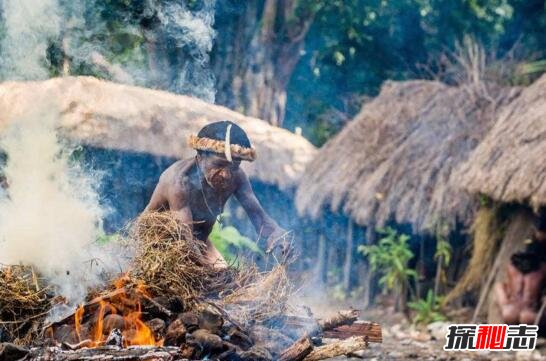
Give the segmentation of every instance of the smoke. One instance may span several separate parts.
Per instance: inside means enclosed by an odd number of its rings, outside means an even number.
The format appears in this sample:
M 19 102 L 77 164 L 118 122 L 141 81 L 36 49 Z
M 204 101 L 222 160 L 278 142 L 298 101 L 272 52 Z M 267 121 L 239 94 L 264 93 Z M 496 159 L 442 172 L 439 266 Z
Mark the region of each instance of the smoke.
M 0 48 L 0 78 L 14 80 L 35 80 L 48 78 L 46 51 L 50 41 L 57 38 L 60 31 L 61 20 L 57 11 L 58 7 L 57 0 L 2 0 L 3 39 Z
M 215 0 L 204 0 L 200 10 L 191 12 L 181 3 L 172 2 L 157 9 L 160 22 L 160 31 L 173 40 L 176 48 L 185 50 L 184 54 L 189 58 L 182 62 L 182 66 L 175 75 L 171 87 L 174 92 L 185 94 L 190 94 L 214 104 L 215 96 L 215 80 L 209 65 L 209 54 L 212 49 L 215 33 L 213 28 Z
M 198 9 L 190 10 L 184 2 L 172 1 L 144 1 L 142 10 L 135 10 L 137 5 L 133 4 L 135 13 L 130 15 L 115 27 L 106 21 L 103 15 L 115 10 L 115 3 L 96 0 L 0 0 L 4 32 L 0 46 L 0 80 L 39 80 L 48 78 L 52 72 L 60 70 L 62 74 L 93 74 L 121 83 L 159 88 L 200 98 L 213 104 L 215 99 L 215 79 L 209 64 L 209 54 L 212 49 L 215 33 L 213 28 L 215 11 L 215 0 L 203 0 Z M 154 24 L 150 29 L 139 24 L 145 19 Z M 50 63 L 51 57 L 57 57 L 55 65 Z
M 9 185 L 7 191 L 0 195 L 0 263 L 33 265 L 56 289 L 56 293 L 65 297 L 71 306 L 84 300 L 89 288 L 101 284 L 103 275 L 121 270 L 112 250 L 98 245 L 96 241 L 101 231 L 101 220 L 104 214 L 99 204 L 99 198 L 95 190 L 96 181 L 70 160 L 71 152 L 60 144 L 55 129 L 58 114 L 51 113 L 56 107 L 38 98 L 35 103 L 39 110 L 16 122 L 4 133 L 0 143 L 2 150 L 7 153 L 7 163 L 3 170 Z
M 209 55 L 214 41 L 214 0 L 204 0 L 198 10 L 191 10 L 180 2 L 146 1 L 142 16 L 156 18 L 154 25 L 145 30 L 135 20 L 113 30 L 101 15 L 114 2 L 93 0 L 0 0 L 0 80 L 40 80 L 49 78 L 60 67 L 64 74 L 98 74 L 118 82 L 157 87 L 198 97 L 214 103 L 214 79 L 209 66 Z M 122 271 L 124 264 L 116 257 L 122 253 L 96 244 L 105 212 L 99 205 L 99 197 L 96 191 L 99 181 L 71 160 L 72 149 L 58 139 L 56 131 L 60 117 L 57 104 L 41 99 L 35 99 L 32 113 L 12 122 L 10 127 L 1 134 L 0 149 L 7 154 L 7 164 L 2 170 L 8 181 L 9 189 L 0 192 L 0 264 L 26 264 L 34 266 L 56 289 L 57 294 L 65 297 L 71 306 L 83 301 L 89 288 L 100 285 L 105 274 Z M 151 55 L 162 58 L 159 68 L 167 82 L 158 84 L 150 69 Z M 160 39 L 158 48 L 151 50 L 147 31 L 154 32 L 152 38 Z M 127 42 L 137 44 L 128 49 L 118 47 Z M 126 42 L 118 43 L 119 38 Z

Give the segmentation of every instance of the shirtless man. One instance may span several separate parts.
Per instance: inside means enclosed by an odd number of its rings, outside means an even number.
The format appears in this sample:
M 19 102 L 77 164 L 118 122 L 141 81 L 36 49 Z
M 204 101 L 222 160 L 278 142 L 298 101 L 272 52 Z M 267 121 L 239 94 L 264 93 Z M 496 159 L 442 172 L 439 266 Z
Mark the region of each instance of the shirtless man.
M 506 282 L 496 284 L 495 289 L 497 302 L 500 307 L 502 316 L 504 322 L 510 324 L 534 324 L 540 306 L 542 293 L 546 278 L 546 230 L 544 218 L 541 217 L 536 224 L 532 239 L 528 241 L 525 250 L 512 255 L 510 264 L 508 265 Z
M 245 210 L 260 237 L 267 238 L 267 253 L 276 247 L 279 240 L 284 240 L 285 231 L 263 210 L 252 189 L 248 177 L 240 167 L 241 161 L 253 161 L 256 157 L 256 153 L 244 131 L 234 123 L 227 120 L 210 124 L 202 128 L 197 136 L 190 136 L 189 145 L 198 152 L 194 158 L 177 161 L 163 172 L 145 211 L 171 210 L 179 221 L 192 227 L 194 236 L 205 243 L 207 247 L 207 261 L 219 268 L 225 268 L 227 264 L 220 253 L 211 243 L 208 237 L 217 218 L 223 211 L 224 205 L 233 194 Z M 283 249 L 287 247 L 286 243 L 282 242 Z

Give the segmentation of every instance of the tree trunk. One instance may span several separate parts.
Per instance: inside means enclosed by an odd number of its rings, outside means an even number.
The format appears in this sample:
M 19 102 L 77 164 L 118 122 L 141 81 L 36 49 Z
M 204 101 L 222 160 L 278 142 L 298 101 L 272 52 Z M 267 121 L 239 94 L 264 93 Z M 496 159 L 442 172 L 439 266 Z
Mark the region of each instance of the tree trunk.
M 303 50 L 304 40 L 314 16 L 314 8 L 310 6 L 302 7 L 302 0 L 251 0 L 244 2 L 236 2 L 232 0 L 220 5 L 217 15 L 217 24 L 218 34 L 212 56 L 212 62 L 216 78 L 217 92 L 217 102 L 248 115 L 263 119 L 274 125 L 282 126 L 286 105 L 286 87 Z
M 149 29 L 144 29 L 143 32 L 145 36 L 146 40 L 145 44 L 147 52 L 148 60 L 149 82 L 148 86 L 160 89 L 169 89 L 169 78 L 170 74 L 166 71 L 170 66 L 165 48 L 164 40 L 162 34 L 159 34 Z

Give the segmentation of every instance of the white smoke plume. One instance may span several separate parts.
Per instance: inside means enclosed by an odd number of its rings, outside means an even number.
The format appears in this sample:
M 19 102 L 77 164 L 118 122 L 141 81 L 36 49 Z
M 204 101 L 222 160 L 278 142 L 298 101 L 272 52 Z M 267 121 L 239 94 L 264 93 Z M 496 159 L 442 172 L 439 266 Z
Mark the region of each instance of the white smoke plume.
M 101 231 L 101 219 L 103 215 L 93 179 L 69 161 L 70 152 L 60 145 L 55 129 L 58 114 L 51 113 L 56 107 L 38 99 L 35 103 L 38 109 L 35 113 L 13 123 L 0 139 L 0 147 L 7 155 L 7 163 L 3 170 L 9 186 L 0 199 L 0 263 L 33 265 L 56 289 L 56 293 L 65 297 L 71 306 L 83 301 L 89 288 L 100 284 L 105 273 L 120 271 L 120 267 L 111 250 L 97 245 L 96 241 Z
M 178 93 L 189 94 L 200 98 L 210 103 L 215 103 L 215 79 L 209 67 L 209 54 L 212 49 L 216 30 L 213 29 L 215 0 L 204 0 L 202 8 L 195 12 L 190 12 L 182 4 L 174 2 L 168 4 L 159 9 L 158 14 L 163 31 L 175 39 L 177 48 L 188 47 L 190 57 L 178 71 L 174 83 L 173 90 Z
M 4 32 L 0 50 L 0 78 L 6 80 L 35 80 L 48 78 L 46 53 L 49 41 L 57 38 L 60 32 L 61 19 L 58 12 L 58 5 L 57 0 L 1 0 L 2 24 Z
M 103 274 L 123 270 L 123 264 L 115 257 L 120 253 L 98 246 L 95 242 L 101 231 L 101 221 L 105 211 L 100 208 L 94 179 L 69 161 L 70 150 L 58 140 L 56 129 L 59 117 L 57 105 L 42 99 L 35 99 L 35 113 L 13 123 L 11 127 L 1 133 L 0 149 L 8 156 L 7 164 L 2 171 L 8 179 L 9 186 L 6 191 L 0 190 L 0 264 L 31 264 L 55 286 L 58 294 L 66 297 L 71 305 L 82 302 L 89 288 L 100 284 Z M 107 71 L 114 81 L 153 86 L 143 46 L 140 55 L 131 57 L 116 57 L 103 41 L 107 28 L 95 13 L 93 21 L 85 17 L 96 4 L 95 0 L 0 0 L 0 80 L 41 80 L 49 77 L 48 50 L 53 43 L 61 44 L 71 68 L 76 69 L 81 65 L 98 67 Z M 198 11 L 191 11 L 177 2 L 148 1 L 148 13 L 156 14 L 160 21 L 154 31 L 168 36 L 188 59 L 179 59 L 179 67 L 167 67 L 163 69 L 171 81 L 169 90 L 202 98 L 214 103 L 214 79 L 208 64 L 214 38 L 214 0 L 203 0 L 203 6 Z M 140 29 L 135 25 L 124 30 L 139 37 Z
M 124 37 L 135 39 L 142 38 L 169 38 L 169 44 L 161 44 L 173 49 L 161 49 L 167 53 L 175 51 L 177 61 L 160 69 L 168 80 L 168 84 L 158 84 L 148 67 L 150 61 L 146 43 L 130 50 L 124 49 L 124 56 L 117 56 L 105 41 L 111 35 L 108 26 L 100 17 L 101 6 L 94 0 L 0 0 L 2 17 L 1 24 L 5 31 L 0 46 L 0 80 L 37 80 L 49 78 L 47 51 L 49 46 L 54 42 L 61 43 L 62 50 L 70 65 L 67 73 L 71 75 L 73 70 L 82 68 L 93 69 L 116 82 L 163 88 L 167 90 L 200 98 L 213 104 L 215 99 L 215 85 L 214 76 L 209 66 L 209 54 L 212 49 L 215 33 L 213 28 L 215 11 L 215 0 L 203 0 L 199 10 L 190 11 L 183 2 L 171 1 L 147 1 L 145 13 L 149 16 L 156 16 L 159 21 L 150 34 L 144 35 L 137 24 L 125 24 L 123 30 Z

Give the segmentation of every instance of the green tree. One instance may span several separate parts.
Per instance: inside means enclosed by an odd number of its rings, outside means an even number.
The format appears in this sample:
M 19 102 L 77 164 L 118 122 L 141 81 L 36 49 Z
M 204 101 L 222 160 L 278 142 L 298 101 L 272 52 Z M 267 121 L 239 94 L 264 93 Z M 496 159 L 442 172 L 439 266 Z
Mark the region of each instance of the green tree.
M 383 82 L 388 79 L 398 80 L 427 77 L 432 73 L 440 71 L 442 54 L 451 49 L 468 33 L 480 42 L 492 46 L 499 41 L 512 15 L 512 7 L 509 0 L 476 1 L 464 0 L 443 1 L 439 0 L 335 0 L 326 2 L 317 14 L 306 38 L 305 54 L 298 65 L 288 86 L 289 100 L 287 107 L 286 127 L 300 126 L 315 145 L 321 145 L 359 111 L 364 96 L 374 96 Z

